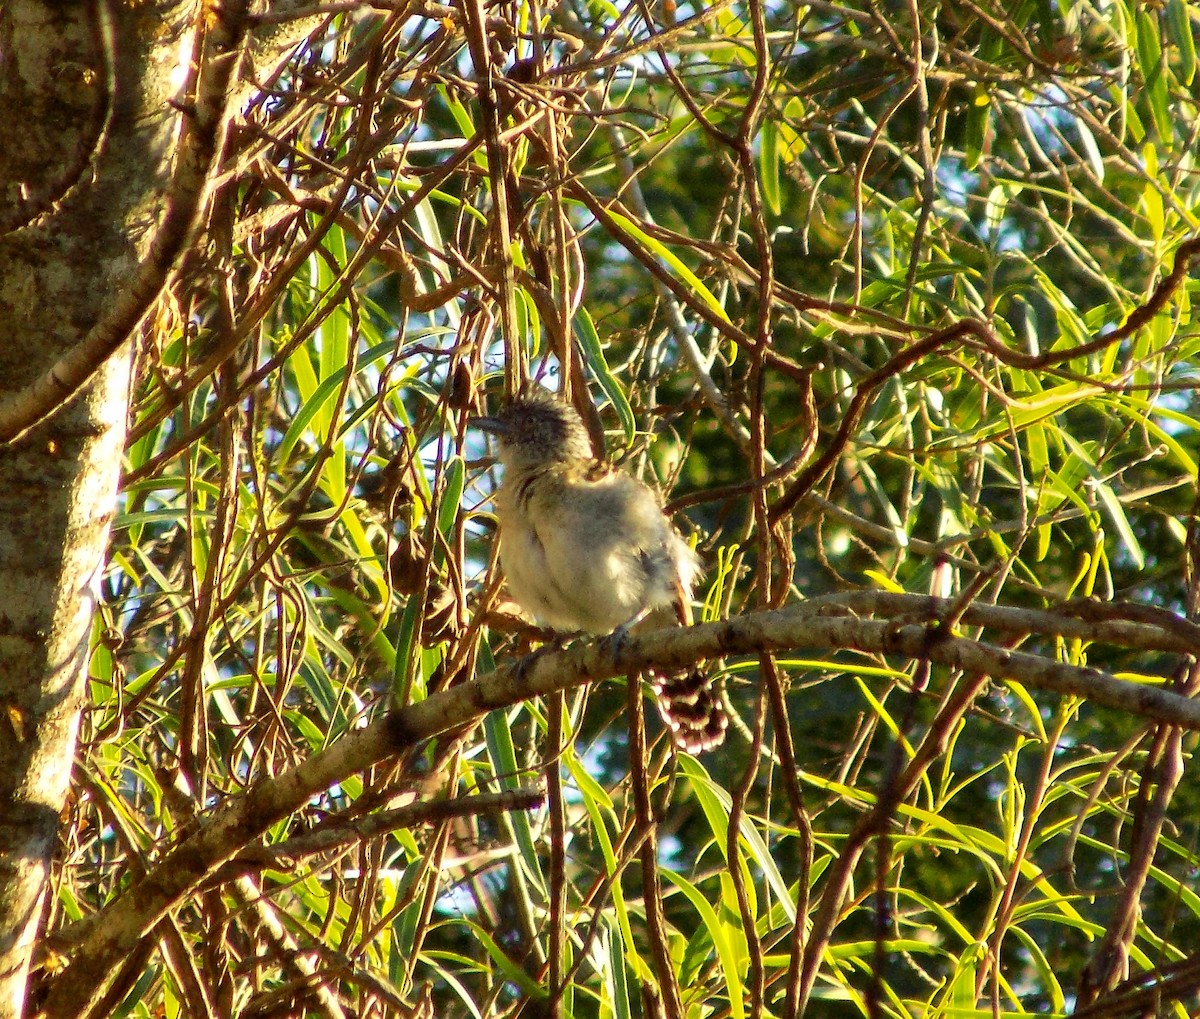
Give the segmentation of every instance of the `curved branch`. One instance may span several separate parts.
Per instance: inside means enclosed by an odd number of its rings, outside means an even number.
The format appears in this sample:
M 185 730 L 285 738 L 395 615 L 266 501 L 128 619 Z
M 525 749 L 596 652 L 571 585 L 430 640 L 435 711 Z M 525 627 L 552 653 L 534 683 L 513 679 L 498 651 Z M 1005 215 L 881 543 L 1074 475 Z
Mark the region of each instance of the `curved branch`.
M 861 421 L 877 389 L 890 379 L 900 375 L 936 349 L 951 341 L 974 331 L 978 324 L 973 320 L 965 320 L 920 339 L 890 358 L 888 362 L 864 378 L 858 385 L 833 439 L 817 459 L 804 469 L 770 510 L 769 521 L 773 524 L 793 511 L 796 506 L 835 464 Z
M 1005 345 L 984 321 L 967 318 L 929 334 L 899 352 L 859 382 L 833 439 L 819 457 L 803 471 L 771 508 L 769 520 L 773 523 L 790 513 L 836 463 L 861 421 L 877 389 L 886 381 L 901 374 L 938 348 L 953 340 L 970 337 L 978 346 L 1009 366 L 1030 370 L 1055 366 L 1104 349 L 1126 338 L 1153 318 L 1182 283 L 1193 259 L 1200 255 L 1200 237 L 1193 237 L 1179 246 L 1171 272 L 1160 282 L 1146 302 L 1135 309 L 1120 326 L 1089 342 L 1068 349 L 1034 355 L 1024 354 Z
M 610 639 L 577 643 L 563 650 L 545 651 L 387 714 L 363 729 L 351 732 L 291 771 L 261 783 L 244 796 L 224 801 L 197 831 L 170 850 L 153 869 L 113 903 L 62 935 L 63 949 L 73 960 L 58 978 L 43 1009 L 47 1017 L 85 1017 L 100 999 L 117 961 L 129 954 L 163 916 L 271 826 L 338 782 L 417 743 L 477 722 L 488 712 L 606 678 L 652 670 L 676 670 L 706 659 L 812 647 L 919 658 L 973 674 L 1073 696 L 1187 729 L 1200 730 L 1200 703 L 1160 688 L 1124 681 L 1095 668 L 1074 666 L 944 633 L 934 624 L 906 622 L 913 614 L 897 619 L 863 619 L 849 614 L 830 616 L 830 603 L 802 603 L 778 610 L 755 613 L 721 622 L 631 636 L 618 643 Z M 1046 613 L 1044 633 L 1087 632 L 1088 621 Z M 1180 651 L 1180 640 L 1161 627 L 1139 623 L 1141 636 Z M 921 597 L 916 602 L 935 613 L 951 603 Z M 1111 622 L 1090 623 L 1096 633 Z

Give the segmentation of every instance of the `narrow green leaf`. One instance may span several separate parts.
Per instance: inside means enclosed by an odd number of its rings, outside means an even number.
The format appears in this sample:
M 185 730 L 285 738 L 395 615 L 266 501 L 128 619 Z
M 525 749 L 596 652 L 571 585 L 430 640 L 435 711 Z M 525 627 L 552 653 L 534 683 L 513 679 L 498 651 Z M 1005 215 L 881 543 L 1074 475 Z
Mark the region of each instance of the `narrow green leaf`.
M 808 149 L 804 134 L 795 125 L 802 123 L 807 115 L 804 104 L 800 96 L 791 96 L 784 107 L 782 117 L 778 122 L 774 121 L 779 134 L 780 157 L 784 164 L 790 164 L 801 156 Z
M 977 82 L 974 88 L 973 102 L 967 114 L 964 143 L 965 150 L 964 165 L 965 170 L 973 170 L 979 165 L 991 112 L 991 104 L 985 87 Z
M 1145 559 L 1143 551 L 1117 495 L 1107 482 L 1097 482 L 1095 488 L 1103 507 L 1116 529 L 1119 537 L 1132 558 L 1135 566 L 1139 571 L 1145 569 Z
M 1172 40 L 1179 52 L 1180 63 L 1178 77 L 1183 85 L 1191 87 L 1196 73 L 1196 55 L 1195 42 L 1186 0 L 1168 0 L 1166 10 L 1168 25 Z
M 904 589 L 902 585 L 898 584 L 893 580 L 881 572 L 876 570 L 864 570 L 864 576 L 873 581 L 883 590 L 887 592 L 897 594 L 904 593 Z
M 1172 120 L 1168 108 L 1168 92 L 1161 45 L 1161 41 L 1157 19 L 1146 9 L 1140 8 L 1137 13 L 1137 50 L 1139 63 L 1145 86 L 1145 95 L 1155 127 L 1160 139 L 1165 143 L 1169 143 L 1173 136 Z
M 729 813 L 733 804 L 729 793 L 713 781 L 699 761 L 687 755 L 679 755 L 680 769 L 689 779 L 710 825 L 716 835 L 719 848 L 725 852 Z M 762 836 L 749 817 L 743 815 L 738 834 L 745 842 L 753 859 L 761 867 L 765 878 L 786 911 L 790 923 L 795 920 L 795 904 Z
M 488 712 L 484 722 L 485 738 L 496 778 L 502 789 L 512 789 L 520 785 L 522 770 L 518 765 L 507 713 L 502 710 Z M 545 880 L 527 814 L 523 811 L 508 811 L 501 816 L 502 823 L 511 828 L 515 841 L 524 861 L 524 873 L 538 885 L 538 891 L 545 895 Z
M 1065 996 L 1056 969 L 1045 956 L 1043 947 L 1037 938 L 1029 934 L 1020 925 L 1011 925 L 1008 929 L 1024 946 L 1031 959 L 1040 979 L 1042 989 L 1049 992 L 1051 1008 L 1055 1013 L 1065 1013 L 1066 1005 Z
M 417 653 L 415 642 L 418 615 L 421 609 L 420 598 L 409 598 L 400 619 L 395 647 L 395 656 L 392 685 L 395 706 L 405 706 L 414 700 L 424 699 L 423 689 L 413 690 L 412 676 L 414 659 Z
M 461 457 L 453 456 L 447 462 L 444 469 L 445 479 L 441 501 L 437 516 L 437 529 L 444 535 L 449 535 L 457 518 L 461 504 L 465 481 L 465 465 Z
M 476 923 L 467 922 L 478 942 L 508 980 L 530 997 L 536 1001 L 543 1001 L 547 995 L 545 989 L 527 973 L 525 969 L 514 962 L 503 949 L 498 946 L 487 930 Z
M 1098 182 L 1103 182 L 1105 177 L 1105 167 L 1102 154 L 1097 143 L 1094 135 L 1090 128 L 1080 117 L 1074 121 L 1075 128 L 1080 140 L 1081 145 L 1096 177 Z
M 610 370 L 599 336 L 589 312 L 581 304 L 573 319 L 574 330 L 582 348 L 589 368 L 619 417 L 624 432 L 626 446 L 632 444 L 637 426 L 636 420 L 622 386 Z
M 612 1012 L 612 1019 L 632 1019 L 625 962 L 626 951 L 621 927 L 612 916 L 607 914 L 603 917 L 607 935 L 609 965 L 604 974 Z
M 475 127 L 468 110 L 458 99 L 449 92 L 445 85 L 437 84 L 435 90 L 447 108 L 461 133 L 464 138 L 472 138 L 475 133 Z
M 322 322 L 320 333 L 319 358 L 319 372 L 322 379 L 345 367 L 348 358 L 350 337 L 350 324 L 348 315 L 343 306 L 339 305 Z M 345 231 L 335 225 L 327 231 L 322 243 L 332 259 L 314 258 L 318 271 L 320 294 L 327 294 L 338 284 L 338 274 L 334 268 L 345 266 L 349 260 Z
M 777 217 L 780 213 L 782 208 L 781 198 L 780 165 L 781 158 L 779 133 L 774 120 L 769 118 L 764 121 L 760 135 L 760 146 L 759 153 L 760 175 L 763 197 L 770 212 Z
M 1022 188 L 1009 183 L 1002 183 L 996 185 L 989 191 L 985 205 L 985 218 L 990 238 L 994 241 L 996 235 L 1002 227 L 1009 202 Z
M 756 51 L 752 41 L 753 37 L 751 27 L 733 12 L 729 6 L 717 8 L 717 24 L 720 37 L 734 41 L 730 45 L 710 47 L 710 57 L 719 64 L 730 62 L 736 62 L 748 69 L 756 65 Z
M 563 758 L 582 798 L 593 801 L 598 807 L 606 812 L 612 812 L 614 808 L 613 800 L 607 791 L 587 771 L 574 749 L 573 745 L 564 752 Z
M 301 407 L 293 417 L 275 455 L 276 464 L 283 465 L 288 461 L 296 444 L 316 418 L 327 409 L 327 404 L 342 387 L 348 367 L 345 363 L 338 369 L 333 371 L 318 384 L 305 348 L 300 347 L 288 361 L 296 376 L 303 401 Z M 357 366 L 359 371 L 385 358 L 395 352 L 396 345 L 394 340 L 388 340 L 372 347 L 358 359 Z M 320 436 L 320 441 L 324 441 L 325 436 Z
M 1162 242 L 1166 227 L 1166 216 L 1163 198 L 1157 185 L 1158 165 L 1157 152 L 1153 144 L 1148 142 L 1142 146 L 1142 154 L 1146 167 L 1146 179 L 1142 189 L 1140 206 L 1149 226 L 1152 235 L 1156 242 Z
M 681 875 L 667 868 L 660 868 L 660 873 L 669 881 L 683 892 L 697 912 L 713 943 L 725 980 L 728 995 L 730 1014 L 737 1019 L 745 1017 L 745 1003 L 743 995 L 743 984 L 739 970 L 735 948 L 729 941 L 727 928 L 720 921 L 711 905 L 695 886 Z
M 677 276 L 716 314 L 727 323 L 731 321 L 720 302 L 688 266 L 663 244 L 650 236 L 630 219 L 610 210 L 608 214 L 617 226 L 662 260 L 673 273 Z

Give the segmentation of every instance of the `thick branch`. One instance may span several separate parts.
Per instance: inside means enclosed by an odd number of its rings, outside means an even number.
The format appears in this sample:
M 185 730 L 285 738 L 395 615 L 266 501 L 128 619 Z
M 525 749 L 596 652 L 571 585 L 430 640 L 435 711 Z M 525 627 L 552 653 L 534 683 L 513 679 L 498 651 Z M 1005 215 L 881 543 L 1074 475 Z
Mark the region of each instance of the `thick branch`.
M 487 712 L 591 682 L 653 669 L 676 670 L 701 660 L 801 648 L 838 649 L 918 658 L 969 673 L 1017 681 L 1028 687 L 1078 696 L 1150 719 L 1200 731 L 1200 703 L 1156 687 L 1120 680 L 1097 669 L 1080 667 L 943 633 L 935 625 L 817 614 L 831 610 L 828 604 L 802 604 L 684 629 L 671 629 L 625 639 L 578 643 L 560 651 L 546 651 L 388 714 L 364 729 L 351 732 L 292 771 L 258 785 L 245 796 L 225 802 L 197 832 L 170 851 L 156 868 L 114 903 L 68 933 L 73 961 L 56 983 L 45 1009 L 46 1016 L 88 1016 L 116 961 L 132 951 L 144 934 L 219 867 L 281 819 L 346 777 L 382 761 L 403 748 L 477 721 Z M 1045 619 L 1059 629 L 1078 628 L 1078 618 Z M 1165 643 L 1174 639 L 1161 628 L 1146 626 Z M 940 606 L 941 602 L 919 599 L 924 605 Z
M 239 49 L 245 23 L 244 3 L 222 3 L 206 34 L 201 34 L 190 66 L 203 69 L 196 82 L 175 154 L 174 174 L 165 201 L 158 229 L 134 278 L 130 280 L 87 334 L 26 388 L 7 395 L 0 402 L 0 444 L 10 443 L 70 400 L 127 339 L 161 293 L 198 220 L 207 193 L 211 166 L 223 139 L 226 99 L 241 56 Z

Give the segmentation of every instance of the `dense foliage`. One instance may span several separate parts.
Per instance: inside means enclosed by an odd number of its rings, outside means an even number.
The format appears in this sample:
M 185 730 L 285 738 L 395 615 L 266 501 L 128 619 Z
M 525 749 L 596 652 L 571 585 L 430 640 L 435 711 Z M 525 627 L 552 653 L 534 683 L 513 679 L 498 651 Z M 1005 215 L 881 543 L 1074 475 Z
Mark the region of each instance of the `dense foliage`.
M 1183 0 L 1056 3 L 502 2 L 465 2 L 324 9 L 282 74 L 257 82 L 225 152 L 204 235 L 142 338 L 126 473 L 91 666 L 91 698 L 50 925 L 65 935 L 193 832 L 213 807 L 291 769 L 384 712 L 472 680 L 546 640 L 505 601 L 488 502 L 497 474 L 471 418 L 531 377 L 570 391 L 613 457 L 658 485 L 706 564 L 702 615 L 713 620 L 805 601 L 820 615 L 868 616 L 1008 647 L 1190 695 L 1200 593 L 1193 514 L 1200 443 L 1189 257 L 1198 250 L 1196 11 Z M 121 1014 L 323 1015 L 853 1015 L 1186 1014 L 1197 1006 L 1199 803 L 1184 774 L 1195 738 L 1134 712 L 913 656 L 798 642 L 792 649 L 713 661 L 740 722 L 722 749 L 696 760 L 675 755 L 652 710 L 642 724 L 621 680 L 514 705 L 341 780 L 285 819 L 172 912 L 120 974 Z M 1008 630 L 971 611 L 997 604 L 1042 613 Z

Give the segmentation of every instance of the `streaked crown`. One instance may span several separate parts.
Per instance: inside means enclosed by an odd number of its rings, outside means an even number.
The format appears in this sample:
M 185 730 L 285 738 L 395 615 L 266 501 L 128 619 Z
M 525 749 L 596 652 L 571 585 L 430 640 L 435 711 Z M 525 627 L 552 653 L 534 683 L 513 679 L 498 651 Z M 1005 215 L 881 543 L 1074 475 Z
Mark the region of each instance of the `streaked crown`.
M 550 463 L 592 458 L 592 451 L 585 427 L 573 408 L 538 386 L 507 403 L 496 416 L 476 419 L 476 425 L 498 437 L 501 460 L 507 468 L 529 469 Z

